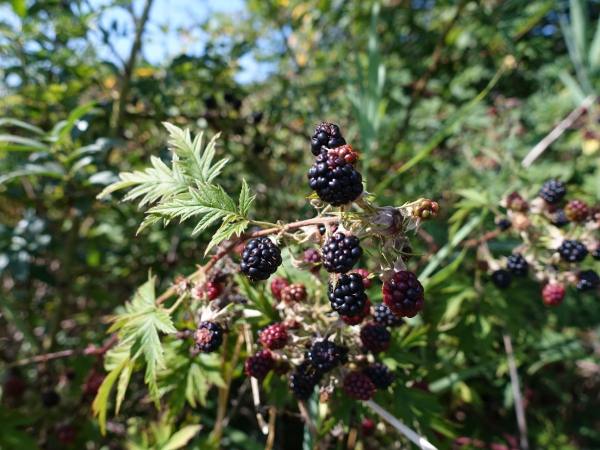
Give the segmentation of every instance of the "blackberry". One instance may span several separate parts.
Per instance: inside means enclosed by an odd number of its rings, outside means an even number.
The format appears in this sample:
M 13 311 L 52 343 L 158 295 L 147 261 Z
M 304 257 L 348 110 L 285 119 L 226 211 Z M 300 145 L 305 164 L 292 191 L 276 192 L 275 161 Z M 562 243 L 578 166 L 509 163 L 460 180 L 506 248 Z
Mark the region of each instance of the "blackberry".
M 223 292 L 223 284 L 216 282 L 206 282 L 203 289 L 200 290 L 199 294 L 202 295 L 205 290 L 208 300 L 211 301 L 219 297 Z
M 305 300 L 307 295 L 305 286 L 302 283 L 296 282 L 284 288 L 281 292 L 281 299 L 287 303 L 294 301 L 299 302 Z
M 516 212 L 526 212 L 529 208 L 527 202 L 522 198 L 518 192 L 514 192 L 508 196 L 506 200 L 506 208 L 512 210 Z
M 251 240 L 246 246 L 242 256 L 242 261 L 240 265 L 241 270 L 251 281 L 266 280 L 273 274 L 282 263 L 281 253 L 279 248 L 268 237 L 259 237 Z
M 357 269 L 352 272 L 360 274 L 362 276 L 364 285 L 367 290 L 370 286 L 372 280 L 367 277 L 372 273 L 366 269 L 362 268 Z
M 413 209 L 413 214 L 418 217 L 419 217 L 423 220 L 433 220 L 436 218 L 439 207 L 438 203 L 432 201 L 428 199 L 422 199 Z
M 314 248 L 309 248 L 304 252 L 303 259 L 305 263 L 312 264 L 312 267 L 309 269 L 311 273 L 318 273 L 321 267 L 321 256 L 318 250 Z
M 280 324 L 276 323 L 268 326 L 263 329 L 259 332 L 260 343 L 269 349 L 280 349 L 284 348 L 287 343 L 288 335 L 284 328 Z
M 581 222 L 585 221 L 589 213 L 589 208 L 587 204 L 579 200 L 572 200 L 567 203 L 564 209 L 565 214 L 568 219 L 573 222 Z
M 390 280 L 383 284 L 383 300 L 390 310 L 401 317 L 413 317 L 424 308 L 424 289 L 414 274 L 408 271 L 397 271 Z
M 506 219 L 500 219 L 497 223 L 497 228 L 502 232 L 507 230 L 512 226 L 512 222 L 510 220 Z
M 408 263 L 412 258 L 413 251 L 410 245 L 405 244 L 402 249 L 402 253 L 403 253 L 402 257 L 405 263 Z
M 358 273 L 342 274 L 335 285 L 330 280 L 329 285 L 328 299 L 331 303 L 333 309 L 341 316 L 346 316 L 350 318 L 354 317 L 364 312 L 365 307 L 367 300 L 363 279 Z
M 289 282 L 285 279 L 281 277 L 276 277 L 271 283 L 270 285 L 271 291 L 274 296 L 277 300 L 281 300 L 281 293 L 284 288 L 288 286 L 289 286 Z
M 369 437 L 374 435 L 376 428 L 375 424 L 372 419 L 368 418 L 363 418 L 361 425 L 361 435 L 365 437 Z
M 549 204 L 555 204 L 559 202 L 563 199 L 566 194 L 566 189 L 565 184 L 560 181 L 552 179 L 545 182 L 540 190 L 538 195 Z
M 375 386 L 367 376 L 360 372 L 352 372 L 344 378 L 343 387 L 345 394 L 352 398 L 359 400 L 369 400 L 374 397 L 376 390 Z
M 510 255 L 507 259 L 507 267 L 512 274 L 516 276 L 527 276 L 528 272 L 529 266 L 527 262 L 521 254 Z
M 88 375 L 84 386 L 84 390 L 85 394 L 92 396 L 96 396 L 99 389 L 103 383 L 105 379 L 105 375 L 95 372 L 93 372 Z
M 6 377 L 2 385 L 3 395 L 4 397 L 19 398 L 23 395 L 27 388 L 27 382 L 22 378 L 18 372 L 13 372 Z
M 326 270 L 331 273 L 347 273 L 356 264 L 363 253 L 359 239 L 355 236 L 338 232 L 329 238 L 327 243 L 322 248 L 322 255 L 323 265 Z
M 497 287 L 501 289 L 505 289 L 509 287 L 512 281 L 512 276 L 507 270 L 501 269 L 493 272 L 491 276 L 493 282 Z
M 76 373 L 74 369 L 73 368 L 70 368 L 66 369 L 64 374 L 67 379 L 67 380 L 72 381 L 76 378 Z
M 290 388 L 294 396 L 299 399 L 302 400 L 308 399 L 314 391 L 314 387 L 318 384 L 323 374 L 317 372 L 306 360 L 296 367 L 295 371 L 290 376 Z
M 398 315 L 390 310 L 388 306 L 384 303 L 381 303 L 375 307 L 374 314 L 374 320 L 381 325 L 387 327 L 396 327 L 401 325 L 405 322 Z
M 70 425 L 63 425 L 57 429 L 56 434 L 57 439 L 64 445 L 67 446 L 71 445 L 76 441 L 77 430 L 74 426 Z
M 315 370 L 324 373 L 331 371 L 340 363 L 340 358 L 344 352 L 341 347 L 329 341 L 324 340 L 314 343 L 305 356 Z
M 593 256 L 594 260 L 600 260 L 600 244 L 598 244 L 595 249 L 592 253 L 592 258 Z
M 391 333 L 382 325 L 371 321 L 363 326 L 360 332 L 360 336 L 362 344 L 364 347 L 373 353 L 377 353 L 388 350 L 391 339 Z
M 268 350 L 260 350 L 254 355 L 246 359 L 244 367 L 247 375 L 255 378 L 261 380 L 265 378 L 269 372 L 275 368 L 275 361 L 272 356 L 271 352 Z
M 199 350 L 202 353 L 210 353 L 216 351 L 221 345 L 223 341 L 223 331 L 221 326 L 218 322 L 210 321 L 199 322 L 194 338 Z
M 326 226 L 323 224 L 319 224 L 318 227 L 319 234 L 322 236 L 324 236 L 326 232 Z
M 564 209 L 558 209 L 553 216 L 551 220 L 551 223 L 558 228 L 562 228 L 570 223 L 570 221 L 567 217 L 565 212 Z
M 311 144 L 311 152 L 316 156 L 323 152 L 323 147 L 331 149 L 343 146 L 346 142 L 341 133 L 337 125 L 324 122 L 315 128 L 315 131 L 312 137 Z
M 356 316 L 352 317 L 342 316 L 342 319 L 346 324 L 351 325 L 357 325 L 363 322 L 366 317 L 370 314 L 371 303 L 369 298 L 368 297 L 364 309 L 362 313 Z
M 333 154 L 320 154 L 307 174 L 309 182 L 310 188 L 317 193 L 318 197 L 323 201 L 335 206 L 340 206 L 348 204 L 356 200 L 363 191 L 362 178 L 361 174 L 354 170 L 353 166 L 347 163 L 344 159 Z
M 556 284 L 548 284 L 543 288 L 542 295 L 545 304 L 549 306 L 557 306 L 561 304 L 565 296 L 565 289 L 563 286 Z
M 391 386 L 395 378 L 393 372 L 384 364 L 379 362 L 375 362 L 370 366 L 362 371 L 373 383 L 377 389 L 386 389 Z
M 53 390 L 50 390 L 43 392 L 41 398 L 43 406 L 47 408 L 51 408 L 57 405 L 60 401 L 60 396 Z
M 558 249 L 558 251 L 563 261 L 574 263 L 583 261 L 589 253 L 587 249 L 583 243 L 577 241 L 569 240 L 564 240 Z
M 577 289 L 581 292 L 585 292 L 585 291 L 597 289 L 600 284 L 600 276 L 593 270 L 586 270 L 579 273 L 579 280 L 577 285 Z

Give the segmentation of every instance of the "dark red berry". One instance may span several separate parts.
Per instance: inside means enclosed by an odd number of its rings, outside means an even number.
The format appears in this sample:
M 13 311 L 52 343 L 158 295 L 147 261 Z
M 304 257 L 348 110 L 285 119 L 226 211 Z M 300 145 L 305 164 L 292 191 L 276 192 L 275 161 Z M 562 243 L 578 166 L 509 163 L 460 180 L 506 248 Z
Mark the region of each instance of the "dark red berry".
M 316 127 L 311 142 L 311 151 L 315 156 L 327 151 L 322 148 L 324 147 L 330 149 L 334 149 L 338 147 L 344 146 L 346 142 L 342 135 L 338 126 L 334 124 L 323 122 Z
M 3 396 L 14 398 L 19 398 L 23 395 L 27 388 L 27 384 L 23 378 L 17 373 L 12 373 L 6 377 L 2 385 L 3 389 Z
M 550 204 L 555 204 L 559 202 L 563 199 L 566 194 L 566 189 L 565 184 L 560 181 L 552 179 L 545 182 L 539 192 L 539 196 L 543 199 Z
M 219 297 L 223 292 L 223 285 L 222 283 L 210 282 L 206 282 L 204 288 L 201 292 L 201 293 L 205 290 L 208 300 L 213 300 Z
M 330 237 L 327 242 L 322 248 L 322 255 L 323 265 L 326 270 L 331 273 L 348 273 L 358 261 L 363 253 L 359 239 L 355 236 L 338 232 Z
M 284 288 L 281 292 L 281 299 L 287 303 L 295 301 L 296 302 L 300 302 L 306 300 L 307 295 L 305 286 L 302 283 L 296 282 Z
M 288 286 L 289 286 L 289 282 L 285 279 L 281 277 L 276 277 L 271 283 L 270 285 L 271 291 L 277 300 L 281 300 L 281 293 L 284 288 Z
M 589 253 L 587 249 L 583 243 L 577 241 L 571 240 L 564 240 L 558 249 L 558 251 L 563 261 L 574 263 L 583 261 Z
M 346 395 L 352 398 L 365 401 L 373 398 L 376 392 L 376 388 L 372 382 L 367 376 L 360 372 L 352 372 L 345 377 L 343 384 L 343 389 Z
M 329 286 L 328 297 L 333 309 L 341 316 L 346 316 L 350 318 L 354 317 L 364 312 L 367 297 L 362 276 L 356 273 L 345 274 L 340 276 L 334 288 L 334 284 L 330 281 Z
M 334 153 L 338 156 L 343 158 L 348 164 L 354 165 L 358 162 L 359 158 L 359 154 L 353 150 L 352 145 L 344 145 L 334 149 L 329 153 Z
M 436 218 L 439 207 L 438 203 L 427 199 L 422 199 L 413 209 L 413 214 L 423 220 L 433 220 Z
M 561 304 L 565 296 L 565 289 L 563 286 L 556 284 L 547 284 L 543 289 L 542 294 L 544 302 L 549 306 L 557 306 Z
M 379 362 L 375 362 L 370 366 L 363 371 L 364 374 L 368 376 L 373 383 L 377 389 L 386 389 L 391 386 L 395 378 L 393 372 L 384 364 Z
M 240 269 L 251 281 L 266 280 L 273 274 L 282 263 L 281 252 L 278 246 L 265 236 L 260 238 L 255 238 L 248 242 L 242 255 L 242 261 L 240 264 Z
M 344 159 L 334 154 L 320 154 L 307 174 L 309 182 L 310 188 L 315 191 L 320 199 L 336 207 L 346 205 L 356 200 L 363 191 L 362 177 L 360 173 L 355 170 L 352 165 L 347 163 Z
M 261 380 L 265 378 L 269 372 L 275 368 L 275 361 L 270 351 L 268 350 L 260 350 L 254 355 L 246 359 L 245 364 L 245 371 L 247 375 Z
M 76 440 L 77 430 L 74 426 L 70 425 L 63 425 L 58 428 L 56 432 L 57 439 L 65 446 L 69 446 L 73 444 Z
M 372 273 L 366 269 L 362 268 L 359 268 L 353 271 L 353 272 L 361 275 L 363 279 L 364 286 L 368 289 L 370 287 L 371 283 L 372 280 L 367 277 Z
M 424 308 L 424 289 L 414 274 L 408 271 L 397 271 L 390 280 L 383 284 L 383 299 L 391 311 L 402 317 L 413 317 Z
M 568 219 L 573 222 L 581 222 L 585 221 L 589 213 L 589 208 L 587 204 L 579 200 L 572 200 L 567 203 L 564 209 L 565 214 Z
M 373 436 L 376 430 L 376 426 L 372 419 L 368 418 L 363 418 L 361 426 L 361 435 L 365 437 L 368 437 Z
M 365 348 L 373 353 L 378 353 L 387 350 L 390 344 L 391 338 L 391 334 L 384 326 L 374 322 L 370 322 L 363 326 L 360 332 L 360 336 L 362 344 Z
M 49 391 L 45 391 L 42 395 L 42 402 L 43 406 L 47 408 L 51 408 L 57 405 L 60 401 L 60 396 L 53 390 L 47 390 Z
M 201 353 L 210 353 L 215 351 L 220 347 L 223 342 L 223 331 L 221 326 L 218 322 L 210 321 L 203 321 L 205 322 L 200 322 L 194 336 L 198 348 Z
M 260 331 L 259 335 L 261 344 L 270 349 L 280 349 L 284 348 L 287 343 L 288 335 L 283 326 L 277 323 L 268 326 Z
M 370 300 L 368 297 L 365 306 L 364 311 L 360 314 L 351 318 L 346 316 L 342 316 L 342 320 L 349 325 L 357 325 L 363 322 L 364 319 L 370 314 L 371 304 Z
M 509 287 L 512 281 L 511 273 L 503 269 L 498 270 L 493 272 L 491 276 L 493 282 L 497 287 L 501 289 L 505 289 Z
M 529 266 L 527 262 L 521 254 L 510 255 L 507 259 L 507 267 L 512 274 L 516 276 L 527 276 L 528 272 Z
M 313 273 L 318 273 L 321 267 L 321 256 L 318 250 L 314 248 L 308 248 L 304 253 L 303 258 L 304 262 L 313 265 L 309 270 Z
M 87 377 L 84 386 L 84 392 L 88 395 L 92 396 L 96 396 L 99 389 L 105 379 L 105 375 L 95 372 L 91 372 Z

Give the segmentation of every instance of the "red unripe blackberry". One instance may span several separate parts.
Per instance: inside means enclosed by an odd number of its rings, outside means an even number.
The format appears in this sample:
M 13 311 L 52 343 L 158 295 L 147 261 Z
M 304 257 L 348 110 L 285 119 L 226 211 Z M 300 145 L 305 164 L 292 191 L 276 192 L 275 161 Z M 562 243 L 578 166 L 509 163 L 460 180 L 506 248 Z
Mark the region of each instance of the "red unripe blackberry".
M 327 152 L 323 148 L 333 149 L 345 145 L 346 142 L 342 135 L 338 126 L 334 124 L 323 122 L 315 128 L 315 131 L 312 137 L 311 144 L 311 152 L 316 156 L 323 152 Z
M 311 189 L 316 192 L 319 198 L 323 201 L 335 206 L 340 206 L 348 204 L 356 200 L 363 191 L 362 177 L 359 172 L 355 171 L 352 165 L 347 163 L 344 159 L 333 154 L 320 154 L 307 174 Z
M 254 355 L 246 359 L 245 364 L 245 371 L 247 375 L 256 378 L 260 380 L 264 379 L 270 371 L 274 369 L 275 365 L 275 361 L 272 356 L 271 352 L 268 350 L 260 350 Z
M 390 280 L 383 284 L 383 299 L 391 311 L 402 317 L 413 317 L 424 308 L 424 289 L 414 274 L 408 271 L 397 271 Z
M 77 430 L 74 426 L 70 425 L 63 425 L 58 428 L 56 432 L 56 437 L 63 445 L 68 446 L 73 444 L 76 440 Z
M 284 288 L 281 292 L 281 299 L 287 303 L 294 301 L 299 302 L 306 300 L 307 295 L 305 286 L 302 283 L 296 282 Z
M 600 276 L 593 270 L 585 270 L 581 272 L 580 271 L 578 283 L 576 287 L 581 292 L 597 289 L 600 284 Z
M 95 396 L 105 379 L 105 375 L 96 372 L 92 372 L 87 376 L 84 386 L 84 393 L 91 396 Z
M 552 218 L 551 223 L 558 228 L 562 228 L 570 223 L 570 221 L 567 217 L 565 212 L 564 209 L 558 209 L 554 214 Z
M 363 322 L 363 321 L 370 313 L 371 303 L 369 298 L 367 298 L 367 299 L 364 310 L 362 313 L 356 316 L 352 317 L 342 316 L 342 319 L 346 324 L 351 325 L 357 325 Z
M 587 249 L 583 243 L 577 241 L 571 240 L 564 240 L 558 249 L 560 255 L 562 260 L 568 262 L 572 263 L 579 262 L 583 261 L 589 253 Z
M 216 351 L 221 345 L 223 341 L 223 330 L 221 326 L 218 322 L 210 321 L 205 321 L 199 323 L 196 331 L 194 337 L 199 350 L 202 353 L 210 353 Z
M 543 289 L 542 294 L 544 302 L 549 306 L 557 306 L 561 304 L 565 296 L 565 289 L 563 286 L 556 284 L 547 284 Z
M 309 248 L 304 252 L 303 259 L 305 263 L 309 263 L 314 265 L 308 270 L 313 273 L 318 273 L 321 267 L 321 256 L 318 250 L 314 248 Z
M 600 260 L 600 244 L 598 244 L 595 249 L 592 253 L 592 258 L 593 256 L 594 260 Z
M 282 264 L 281 252 L 278 246 L 272 242 L 269 238 L 265 237 L 255 238 L 248 242 L 242 255 L 242 261 L 240 264 L 240 268 L 244 275 L 252 281 L 265 280 L 269 278 L 277 269 Z
M 379 362 L 375 362 L 370 366 L 362 371 L 373 383 L 377 389 L 386 389 L 391 386 L 395 378 L 393 372 L 384 364 Z
M 296 367 L 295 371 L 290 376 L 290 389 L 295 397 L 302 400 L 307 399 L 311 396 L 314 391 L 314 387 L 318 384 L 322 377 L 322 374 L 313 368 L 308 361 L 304 361 Z
M 60 396 L 53 390 L 50 390 L 43 392 L 41 398 L 43 406 L 47 408 L 51 408 L 57 405 L 60 401 Z
M 372 419 L 368 418 L 363 418 L 361 426 L 361 435 L 365 437 L 368 437 L 373 436 L 376 430 L 376 426 Z
M 491 276 L 493 282 L 497 287 L 501 289 L 505 289 L 509 287 L 512 281 L 511 273 L 505 270 L 501 269 L 500 270 L 494 271 Z
M 334 287 L 332 282 L 329 283 L 328 299 L 331 303 L 333 309 L 341 316 L 346 316 L 351 318 L 363 313 L 368 298 L 365 292 L 365 288 L 362 276 L 355 273 L 341 275 Z
M 348 164 L 354 165 L 358 162 L 359 158 L 359 154 L 353 150 L 352 145 L 344 145 L 334 149 L 329 153 L 334 153 L 338 156 L 343 158 Z
M 364 286 L 368 289 L 370 287 L 371 283 L 372 280 L 367 277 L 372 273 L 366 269 L 362 268 L 359 268 L 353 271 L 353 272 L 361 275 L 363 279 Z
M 285 279 L 281 277 L 276 277 L 271 283 L 270 285 L 271 291 L 274 296 L 277 300 L 281 300 L 281 293 L 284 288 L 288 286 L 289 286 L 289 282 Z
M 508 230 L 512 225 L 512 223 L 510 220 L 506 219 L 501 219 L 497 222 L 497 226 L 499 230 L 503 232 L 504 231 Z
M 223 285 L 222 283 L 210 282 L 206 282 L 204 288 L 207 296 L 208 300 L 213 300 L 219 297 L 223 292 Z M 204 290 L 201 290 L 200 294 L 204 291 Z
M 391 333 L 382 325 L 371 321 L 363 326 L 360 332 L 360 336 L 362 344 L 365 348 L 373 353 L 377 353 L 388 350 L 391 339 Z
M 506 201 L 506 205 L 507 209 L 510 209 L 517 212 L 526 212 L 529 208 L 527 202 L 522 198 L 518 192 L 514 192 L 508 196 Z
M 346 395 L 352 398 L 365 401 L 371 399 L 375 396 L 376 390 L 375 386 L 367 376 L 360 372 L 352 372 L 346 376 L 343 382 L 343 389 Z
M 413 209 L 413 214 L 418 217 L 424 220 L 432 220 L 436 218 L 439 207 L 438 203 L 432 201 L 428 199 L 422 199 Z
M 518 276 L 527 276 L 528 272 L 529 266 L 527 262 L 521 254 L 510 255 L 507 259 L 507 267 L 512 274 Z
M 589 213 L 589 208 L 587 204 L 579 200 L 570 200 L 564 208 L 565 215 L 570 221 L 577 222 L 581 222 L 585 221 Z
M 15 398 L 19 398 L 23 395 L 27 388 L 27 384 L 21 376 L 16 373 L 12 373 L 6 377 L 2 385 L 3 391 L 3 396 L 8 397 Z
M 539 192 L 539 196 L 543 199 L 550 204 L 555 204 L 559 202 L 563 199 L 566 194 L 566 189 L 565 184 L 560 181 L 552 179 L 545 182 Z
M 390 310 L 388 306 L 384 303 L 381 303 L 375 307 L 374 312 L 374 320 L 383 326 L 388 327 L 396 327 L 401 325 L 405 322 L 398 315 Z
M 280 349 L 284 348 L 287 343 L 288 335 L 284 328 L 280 324 L 276 323 L 268 326 L 261 330 L 259 334 L 261 344 L 270 349 Z
M 326 270 L 331 273 L 348 273 L 358 261 L 363 253 L 359 239 L 355 236 L 338 232 L 330 237 L 327 242 L 322 248 L 322 255 L 323 265 Z
M 324 373 L 328 372 L 335 368 L 340 362 L 340 358 L 346 354 L 345 349 L 329 341 L 323 341 L 315 342 L 308 351 L 305 356 L 307 360 L 315 370 Z

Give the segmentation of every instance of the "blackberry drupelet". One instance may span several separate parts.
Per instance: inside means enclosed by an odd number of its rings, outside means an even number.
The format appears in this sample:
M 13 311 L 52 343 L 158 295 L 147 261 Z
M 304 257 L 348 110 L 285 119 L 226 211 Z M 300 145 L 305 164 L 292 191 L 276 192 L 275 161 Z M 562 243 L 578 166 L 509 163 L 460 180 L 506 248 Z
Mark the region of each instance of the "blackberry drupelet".
M 391 339 L 391 333 L 382 325 L 371 321 L 363 326 L 360 332 L 360 336 L 362 344 L 365 348 L 373 353 L 377 353 L 388 350 Z
M 370 314 L 371 304 L 370 300 L 368 297 L 365 306 L 364 311 L 360 314 L 351 318 L 346 316 L 341 316 L 343 321 L 347 324 L 350 325 L 357 325 L 363 322 L 366 317 Z
M 557 306 L 561 304 L 565 296 L 565 289 L 563 286 L 556 284 L 548 284 L 543 288 L 542 295 L 545 304 L 549 306 Z
M 558 228 L 562 228 L 570 223 L 570 221 L 566 215 L 564 209 L 558 209 L 555 213 L 552 218 L 551 223 Z
M 395 377 L 392 371 L 384 364 L 379 362 L 375 362 L 367 368 L 362 371 L 373 383 L 377 389 L 387 389 L 393 382 Z
M 527 262 L 521 254 L 510 255 L 507 259 L 507 267 L 512 274 L 516 276 L 527 276 L 528 272 L 529 266 Z
M 321 381 L 322 374 L 318 372 L 311 366 L 309 362 L 305 361 L 296 367 L 295 371 L 290 376 L 290 388 L 294 396 L 299 399 L 302 400 L 308 399 L 314 391 L 314 387 Z
M 312 367 L 323 374 L 334 369 L 340 362 L 340 358 L 344 353 L 342 348 L 332 342 L 324 340 L 314 343 L 308 351 L 305 357 Z
M 374 321 L 386 327 L 396 327 L 401 325 L 405 322 L 398 315 L 390 310 L 388 306 L 384 303 L 381 303 L 375 307 L 374 312 Z
M 315 191 L 321 200 L 337 207 L 348 204 L 356 200 L 363 191 L 362 178 L 361 174 L 354 170 L 353 166 L 347 163 L 344 159 L 333 154 L 320 154 L 307 174 L 311 189 Z
M 329 238 L 327 243 L 322 248 L 322 255 L 323 265 L 326 270 L 331 273 L 347 273 L 356 264 L 363 253 L 359 239 L 355 236 L 338 232 Z
M 600 244 L 598 244 L 595 249 L 592 253 L 592 258 L 593 256 L 594 260 L 600 260 Z
M 369 400 L 375 396 L 376 390 L 375 386 L 367 376 L 360 372 L 352 372 L 344 378 L 343 387 L 345 394 L 352 398 L 365 401 Z
M 503 289 L 507 289 L 510 285 L 512 281 L 512 277 L 509 271 L 502 269 L 494 271 L 491 275 L 492 281 L 498 288 Z
M 216 351 L 221 345 L 223 341 L 223 331 L 221 326 L 218 322 L 210 321 L 205 321 L 199 323 L 194 337 L 199 350 L 202 353 L 210 353 Z
M 262 345 L 269 349 L 280 349 L 284 348 L 287 343 L 288 335 L 284 328 L 281 324 L 276 323 L 268 326 L 259 331 L 259 338 Z
M 567 203 L 564 209 L 565 214 L 568 219 L 573 222 L 581 222 L 585 221 L 589 213 L 589 208 L 587 204 L 579 200 L 572 200 Z
M 549 204 L 555 204 L 559 202 L 563 199 L 566 194 L 566 188 L 565 184 L 560 181 L 552 179 L 545 182 L 539 192 L 539 196 Z
M 242 261 L 240 265 L 241 270 L 251 281 L 266 280 L 274 273 L 282 262 L 281 253 L 279 247 L 266 237 L 259 237 L 251 240 L 246 246 L 242 256 Z
M 342 135 L 338 126 L 334 124 L 323 122 L 315 128 L 315 131 L 312 137 L 311 144 L 311 152 L 316 156 L 323 152 L 327 152 L 322 147 L 332 149 L 343 146 L 346 142 Z
M 558 251 L 562 260 L 568 262 L 572 263 L 579 262 L 583 261 L 589 253 L 587 249 L 583 243 L 577 241 L 571 240 L 564 240 L 558 249 Z
M 350 318 L 357 316 L 363 312 L 368 298 L 365 292 L 365 287 L 361 275 L 354 273 L 341 275 L 335 285 L 330 281 L 329 286 L 328 297 L 333 309 L 338 312 L 340 316 L 346 316 Z
M 507 230 L 512 226 L 512 222 L 510 220 L 506 219 L 500 219 L 497 223 L 497 228 L 502 232 Z
M 281 300 L 281 294 L 282 290 L 288 286 L 289 286 L 289 282 L 285 279 L 281 277 L 276 277 L 271 283 L 270 285 L 271 291 L 274 296 L 277 300 Z
M 43 406 L 47 408 L 51 408 L 57 405 L 60 401 L 60 396 L 53 390 L 50 390 L 43 392 L 41 398 Z
M 581 292 L 597 289 L 600 284 L 600 276 L 593 270 L 585 270 L 579 273 L 579 280 L 577 285 L 577 289 Z
M 408 271 L 397 271 L 390 280 L 383 284 L 383 300 L 390 310 L 401 317 L 413 317 L 424 308 L 424 289 L 414 274 Z
M 256 378 L 260 380 L 264 379 L 270 371 L 274 369 L 275 365 L 275 361 L 270 351 L 268 350 L 260 350 L 254 355 L 246 359 L 245 364 L 245 371 L 247 375 Z
M 302 283 L 296 282 L 282 289 L 280 297 L 283 301 L 287 303 L 294 301 L 299 302 L 305 300 L 307 295 L 305 286 Z

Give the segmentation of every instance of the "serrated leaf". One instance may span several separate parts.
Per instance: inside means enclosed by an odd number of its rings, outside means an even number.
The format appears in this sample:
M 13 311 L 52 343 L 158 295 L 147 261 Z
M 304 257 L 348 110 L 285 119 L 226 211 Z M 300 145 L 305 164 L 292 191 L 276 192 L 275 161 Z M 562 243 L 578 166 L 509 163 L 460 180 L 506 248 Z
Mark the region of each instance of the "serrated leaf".
M 240 214 L 244 217 L 247 217 L 249 209 L 251 204 L 255 198 L 255 196 L 250 197 L 249 189 L 247 183 L 244 178 L 242 181 L 242 187 L 240 192 L 239 205 Z
M 188 425 L 175 433 L 169 438 L 168 442 L 161 447 L 161 450 L 177 450 L 182 448 L 199 432 L 202 427 L 199 425 Z
M 113 385 L 124 367 L 128 363 L 129 359 L 127 358 L 122 361 L 114 370 L 107 375 L 99 389 L 95 399 L 92 404 L 94 415 L 98 417 L 102 435 L 106 435 L 106 418 L 108 403 L 108 399 Z
M 232 223 L 224 223 L 215 234 L 212 238 L 208 245 L 206 250 L 204 256 L 206 256 L 210 250 L 224 240 L 229 239 L 235 233 L 238 237 L 243 233 L 249 224 L 249 220 L 243 220 L 238 222 Z
M 129 357 L 127 357 L 127 361 L 121 372 L 117 386 L 117 395 L 116 400 L 115 415 L 118 415 L 121 406 L 125 396 L 127 389 L 133 370 L 135 363 L 134 361 L 130 361 Z
M 204 406 L 206 405 L 206 397 L 209 387 L 207 380 L 200 366 L 195 362 L 191 362 L 188 372 L 185 395 L 188 402 L 193 408 L 197 407 L 196 399 Z

